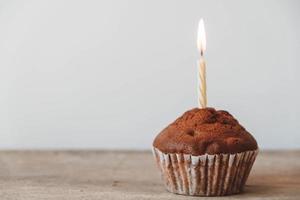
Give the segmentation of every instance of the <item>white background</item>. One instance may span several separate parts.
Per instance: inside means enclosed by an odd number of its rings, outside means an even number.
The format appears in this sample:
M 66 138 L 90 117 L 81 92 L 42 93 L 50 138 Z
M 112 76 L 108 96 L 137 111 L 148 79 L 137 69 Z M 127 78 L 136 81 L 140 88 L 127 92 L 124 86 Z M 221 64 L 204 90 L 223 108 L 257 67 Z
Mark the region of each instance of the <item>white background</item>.
M 196 46 L 196 35 L 198 20 L 204 16 L 207 34 L 207 50 L 206 54 L 207 66 L 208 105 L 230 111 L 256 138 L 261 149 L 288 148 L 300 148 L 300 78 L 300 1 L 294 0 L 241 1 L 237 0 L 218 1 L 214 0 L 200 1 L 149 0 L 65 1 L 23 1 L 1 0 L 0 8 L 0 148 L 88 148 L 149 149 L 156 134 L 186 110 L 197 106 L 197 96 L 196 61 L 198 57 Z

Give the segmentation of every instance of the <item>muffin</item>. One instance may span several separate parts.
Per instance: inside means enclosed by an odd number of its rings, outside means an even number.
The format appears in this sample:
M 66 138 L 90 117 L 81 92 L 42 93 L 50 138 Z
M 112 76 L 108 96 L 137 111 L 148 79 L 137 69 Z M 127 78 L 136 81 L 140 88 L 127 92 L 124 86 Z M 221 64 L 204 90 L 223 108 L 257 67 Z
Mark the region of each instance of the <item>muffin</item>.
M 153 143 L 153 152 L 158 166 L 160 170 L 166 187 L 168 191 L 178 194 L 201 196 L 220 196 L 238 193 L 242 191 L 256 157 L 258 150 L 257 142 L 254 138 L 232 115 L 225 111 L 212 108 L 195 108 L 186 112 L 157 135 Z

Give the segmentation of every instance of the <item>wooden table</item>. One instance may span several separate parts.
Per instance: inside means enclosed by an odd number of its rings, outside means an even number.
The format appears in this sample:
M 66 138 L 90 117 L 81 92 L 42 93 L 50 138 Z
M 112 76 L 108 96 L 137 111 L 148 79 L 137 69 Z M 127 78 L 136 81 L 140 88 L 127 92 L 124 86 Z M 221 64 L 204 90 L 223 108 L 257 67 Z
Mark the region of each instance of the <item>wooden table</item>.
M 189 197 L 171 194 L 167 192 L 164 188 L 154 161 L 150 152 L 128 152 L 82 151 L 1 151 L 0 156 L 0 200 L 16 200 L 20 199 L 29 200 L 45 199 L 65 200 L 81 200 L 85 199 L 89 200 L 100 199 L 106 200 L 119 199 L 133 199 L 137 200 L 156 199 L 162 200 L 167 199 L 177 200 L 182 199 L 223 199 L 216 197 Z M 237 195 L 222 197 L 227 199 L 300 199 L 300 151 L 274 151 L 272 152 L 260 152 L 249 179 L 244 193 Z

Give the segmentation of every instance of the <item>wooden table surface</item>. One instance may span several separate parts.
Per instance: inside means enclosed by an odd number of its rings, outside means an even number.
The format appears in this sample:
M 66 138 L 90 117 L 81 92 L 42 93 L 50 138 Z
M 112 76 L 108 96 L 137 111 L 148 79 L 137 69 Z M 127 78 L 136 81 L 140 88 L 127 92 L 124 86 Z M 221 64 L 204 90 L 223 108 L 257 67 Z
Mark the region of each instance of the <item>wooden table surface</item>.
M 0 151 L 0 200 L 15 200 L 22 199 L 26 200 L 49 199 L 88 200 L 101 199 L 105 200 L 120 199 L 133 199 L 137 200 L 154 199 L 170 199 L 174 200 L 185 199 L 247 199 L 300 199 L 300 151 L 280 151 L 260 152 L 248 180 L 244 193 L 236 195 L 224 197 L 191 197 L 176 195 L 169 193 L 164 189 L 160 176 L 150 152 L 128 152 L 82 151 Z

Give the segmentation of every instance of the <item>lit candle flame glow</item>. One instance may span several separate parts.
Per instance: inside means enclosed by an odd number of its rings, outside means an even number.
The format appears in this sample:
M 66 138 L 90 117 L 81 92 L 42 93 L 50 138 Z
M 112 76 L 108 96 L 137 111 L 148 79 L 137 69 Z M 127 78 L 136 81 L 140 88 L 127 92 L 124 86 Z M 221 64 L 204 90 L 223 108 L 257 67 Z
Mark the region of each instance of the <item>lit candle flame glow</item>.
M 200 52 L 202 56 L 203 54 L 206 49 L 206 36 L 204 22 L 202 18 L 201 18 L 199 22 L 198 29 L 197 44 L 198 49 Z

